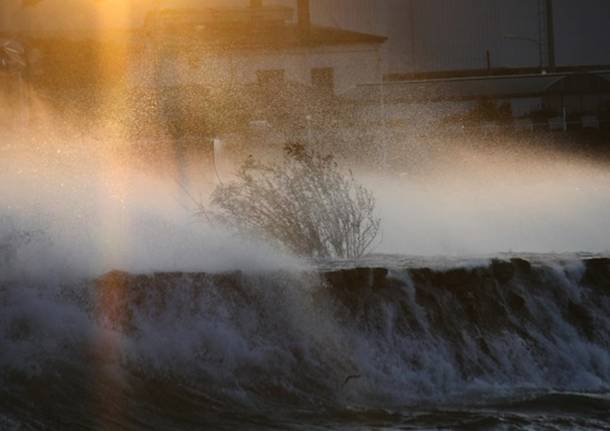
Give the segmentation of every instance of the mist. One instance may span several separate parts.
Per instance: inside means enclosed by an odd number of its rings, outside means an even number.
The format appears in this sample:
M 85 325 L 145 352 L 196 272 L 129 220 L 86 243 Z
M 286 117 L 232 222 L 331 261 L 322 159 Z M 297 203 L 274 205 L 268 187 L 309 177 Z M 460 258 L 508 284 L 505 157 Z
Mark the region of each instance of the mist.
M 608 0 L 261 0 L 0 0 L 0 429 L 255 429 L 259 430 L 452 429 L 593 429 L 610 426 L 610 123 L 610 73 L 607 44 Z
M 22 267 L 43 276 L 64 271 L 85 277 L 118 269 L 132 272 L 167 271 L 219 271 L 237 269 L 297 267 L 307 263 L 254 240 L 237 236 L 195 215 L 197 202 L 206 202 L 218 181 L 232 181 L 232 175 L 249 153 L 229 139 L 220 145 L 206 144 L 215 157 L 182 156 L 177 160 L 171 142 L 145 150 L 119 138 L 109 138 L 75 127 L 70 134 L 55 132 L 50 124 L 44 131 L 3 134 L 0 163 L 1 230 L 5 239 L 13 232 L 34 232 L 18 253 Z M 382 233 L 371 253 L 429 256 L 492 256 L 501 253 L 604 253 L 610 249 L 610 173 L 604 163 L 549 148 L 542 150 L 521 147 L 480 149 L 480 145 L 448 140 L 433 149 L 388 142 L 384 143 L 411 162 L 392 168 L 338 159 L 340 164 L 353 170 L 357 179 L 372 191 L 377 201 L 377 215 L 382 219 Z

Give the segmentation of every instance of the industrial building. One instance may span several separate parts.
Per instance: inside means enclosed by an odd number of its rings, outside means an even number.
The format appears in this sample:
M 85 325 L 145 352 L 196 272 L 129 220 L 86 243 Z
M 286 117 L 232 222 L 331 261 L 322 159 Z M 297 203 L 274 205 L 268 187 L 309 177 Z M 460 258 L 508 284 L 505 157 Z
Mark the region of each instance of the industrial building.
M 535 128 L 557 130 L 580 128 L 596 129 L 610 126 L 610 70 L 593 73 L 566 72 L 542 74 L 538 73 L 491 76 L 478 76 L 407 80 L 359 85 L 345 94 L 346 98 L 361 106 L 366 117 L 380 122 L 402 126 L 413 124 L 427 124 L 432 130 L 439 125 L 480 127 L 484 125 L 492 127 L 499 126 L 531 130 Z M 503 108 L 506 114 L 504 118 L 486 118 L 484 114 L 474 122 L 468 120 L 467 114 L 486 104 Z

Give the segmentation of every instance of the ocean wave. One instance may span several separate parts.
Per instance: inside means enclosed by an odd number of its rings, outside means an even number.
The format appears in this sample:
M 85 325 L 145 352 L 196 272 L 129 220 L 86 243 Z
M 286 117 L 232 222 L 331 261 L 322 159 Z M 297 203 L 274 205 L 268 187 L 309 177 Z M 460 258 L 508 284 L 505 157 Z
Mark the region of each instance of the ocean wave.
M 406 265 L 370 266 L 330 265 L 320 270 L 303 270 L 209 273 L 170 273 L 132 274 L 114 271 L 94 280 L 33 282 L 4 280 L 0 288 L 0 379 L 0 411 L 19 412 L 34 418 L 62 410 L 61 418 L 101 417 L 91 411 L 106 411 L 108 419 L 120 413 L 135 424 L 141 419 L 139 412 L 169 407 L 208 414 L 233 411 L 276 412 L 285 409 L 388 409 L 399 412 L 407 406 L 444 405 L 463 401 L 485 403 L 524 393 L 571 392 L 599 392 L 610 391 L 610 258 L 566 258 L 559 256 L 553 259 L 514 258 L 485 260 L 463 265 Z

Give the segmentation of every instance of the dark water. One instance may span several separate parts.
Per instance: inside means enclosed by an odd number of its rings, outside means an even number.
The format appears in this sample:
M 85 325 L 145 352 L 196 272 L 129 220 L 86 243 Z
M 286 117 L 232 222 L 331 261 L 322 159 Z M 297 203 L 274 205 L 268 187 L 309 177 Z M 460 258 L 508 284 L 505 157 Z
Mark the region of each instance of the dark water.
M 572 256 L 531 256 L 459 261 L 381 257 L 357 264 L 325 264 L 321 269 L 197 274 L 174 273 L 138 275 L 114 272 L 93 281 L 68 279 L 38 280 L 17 275 L 1 278 L 0 297 L 0 430 L 95 429 L 105 430 L 150 429 L 174 430 L 231 429 L 385 429 L 541 430 L 610 429 L 610 259 Z

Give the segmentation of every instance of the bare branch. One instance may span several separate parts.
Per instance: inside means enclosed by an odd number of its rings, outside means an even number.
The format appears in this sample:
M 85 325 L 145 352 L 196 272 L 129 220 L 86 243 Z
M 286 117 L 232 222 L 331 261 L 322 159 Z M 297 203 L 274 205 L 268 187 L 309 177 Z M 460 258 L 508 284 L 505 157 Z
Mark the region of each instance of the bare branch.
M 355 182 L 352 173 L 344 174 L 330 155 L 323 155 L 300 144 L 290 144 L 285 147 L 285 158 L 281 164 L 265 164 L 250 158 L 240 167 L 235 183 L 217 185 L 211 200 L 212 211 L 207 210 L 199 213 L 222 223 L 240 233 L 259 236 L 299 255 L 317 258 L 359 258 L 370 248 L 379 232 L 380 220 L 374 217 L 375 200 L 371 192 Z

